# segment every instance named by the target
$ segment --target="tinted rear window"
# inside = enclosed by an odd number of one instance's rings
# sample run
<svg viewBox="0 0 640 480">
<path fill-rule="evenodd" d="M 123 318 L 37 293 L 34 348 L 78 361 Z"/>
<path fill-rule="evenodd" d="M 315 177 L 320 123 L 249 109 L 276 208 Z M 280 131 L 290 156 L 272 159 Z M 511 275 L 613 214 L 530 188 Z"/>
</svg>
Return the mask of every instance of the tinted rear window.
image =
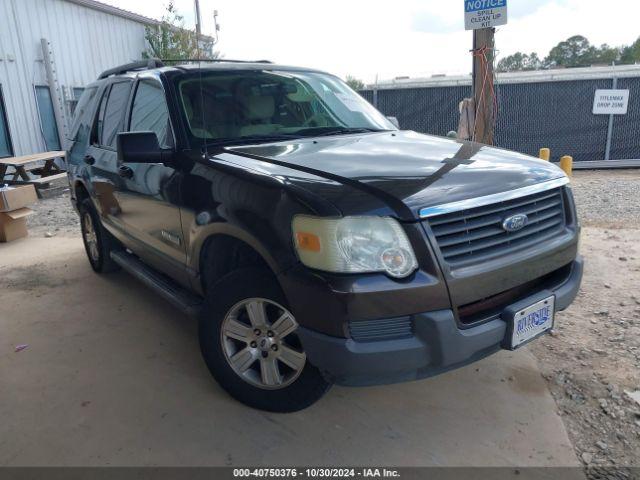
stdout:
<svg viewBox="0 0 640 480">
<path fill-rule="evenodd" d="M 93 109 L 93 101 L 97 92 L 97 87 L 92 87 L 85 89 L 81 96 L 75 109 L 73 123 L 69 133 L 69 139 L 75 139 L 76 136 L 81 123 L 91 124 L 90 117 L 91 112 Z"/>
<path fill-rule="evenodd" d="M 97 136 L 98 143 L 101 145 L 115 148 L 115 143 L 117 133 L 123 131 L 124 114 L 127 104 L 131 87 L 131 81 L 112 84 L 105 106 L 104 98 L 103 100 L 99 117 Z"/>
</svg>

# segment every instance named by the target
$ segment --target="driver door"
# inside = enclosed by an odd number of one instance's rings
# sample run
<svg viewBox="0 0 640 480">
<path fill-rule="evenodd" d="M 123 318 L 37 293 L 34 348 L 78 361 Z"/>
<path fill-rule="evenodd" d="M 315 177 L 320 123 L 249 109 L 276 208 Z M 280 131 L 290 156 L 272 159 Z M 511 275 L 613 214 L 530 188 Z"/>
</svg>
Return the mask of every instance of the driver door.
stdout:
<svg viewBox="0 0 640 480">
<path fill-rule="evenodd" d="M 177 279 L 183 279 L 185 275 L 186 252 L 183 238 L 179 205 L 179 170 L 161 163 L 120 163 L 119 172 L 123 180 L 119 183 L 116 193 L 116 197 L 121 210 L 120 219 L 128 235 L 132 237 L 132 250 L 147 263 Z M 169 149 L 174 148 L 175 144 L 165 93 L 162 84 L 156 78 L 144 78 L 137 81 L 134 88 L 129 115 L 125 121 L 128 132 L 151 131 L 157 135 L 160 146 Z"/>
</svg>

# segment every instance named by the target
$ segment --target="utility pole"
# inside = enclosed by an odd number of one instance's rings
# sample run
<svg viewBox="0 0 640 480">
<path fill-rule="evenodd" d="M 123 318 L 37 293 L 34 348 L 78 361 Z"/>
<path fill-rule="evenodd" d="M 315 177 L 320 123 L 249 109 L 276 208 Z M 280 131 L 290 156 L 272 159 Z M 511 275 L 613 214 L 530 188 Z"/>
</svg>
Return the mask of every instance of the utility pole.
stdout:
<svg viewBox="0 0 640 480">
<path fill-rule="evenodd" d="M 196 31 L 198 43 L 200 41 L 201 33 L 201 20 L 200 7 L 199 0 L 194 0 L 195 5 L 196 25 Z"/>
<path fill-rule="evenodd" d="M 474 136 L 475 141 L 489 145 L 494 145 L 495 110 L 494 105 L 495 98 L 494 83 L 494 71 L 493 67 L 495 54 L 494 45 L 495 28 L 473 29 L 473 75 L 472 73 L 475 112 L 475 119 Z"/>
</svg>

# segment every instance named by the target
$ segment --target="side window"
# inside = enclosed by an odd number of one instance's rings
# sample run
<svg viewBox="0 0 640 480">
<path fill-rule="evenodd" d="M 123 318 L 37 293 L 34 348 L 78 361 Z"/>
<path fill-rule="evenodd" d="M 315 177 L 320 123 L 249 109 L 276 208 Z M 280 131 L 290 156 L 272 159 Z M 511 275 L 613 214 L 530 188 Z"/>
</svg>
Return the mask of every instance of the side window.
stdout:
<svg viewBox="0 0 640 480">
<path fill-rule="evenodd" d="M 169 148 L 173 146 L 173 139 L 170 122 L 168 109 L 164 92 L 161 85 L 155 81 L 143 80 L 138 83 L 132 108 L 129 131 L 152 131 L 156 133 L 159 143 L 162 147 Z"/>
<path fill-rule="evenodd" d="M 106 92 L 102 101 L 98 118 L 97 133 L 97 140 L 100 145 L 108 147 L 115 148 L 116 142 L 116 135 L 123 130 L 124 113 L 126 109 L 128 99 L 131 87 L 131 81 L 112 84 L 107 98 Z"/>
<path fill-rule="evenodd" d="M 103 129 L 104 117 L 108 95 L 110 90 L 110 86 L 107 86 L 103 92 L 100 102 L 99 110 L 98 110 L 96 123 L 91 137 L 91 143 L 95 145 L 101 144 L 102 134 Z"/>
<path fill-rule="evenodd" d="M 74 117 L 73 124 L 70 130 L 68 139 L 69 138 L 73 140 L 76 136 L 81 123 L 86 124 L 90 124 L 91 122 L 89 116 L 95 95 L 97 91 L 97 87 L 89 87 L 81 95 L 77 104 L 74 109 Z"/>
</svg>

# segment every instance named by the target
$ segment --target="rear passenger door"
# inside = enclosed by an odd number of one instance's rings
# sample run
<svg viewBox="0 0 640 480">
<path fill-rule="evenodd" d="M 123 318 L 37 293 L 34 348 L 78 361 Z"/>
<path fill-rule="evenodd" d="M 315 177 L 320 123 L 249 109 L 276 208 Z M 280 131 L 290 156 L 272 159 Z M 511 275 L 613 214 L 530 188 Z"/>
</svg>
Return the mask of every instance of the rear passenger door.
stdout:
<svg viewBox="0 0 640 480">
<path fill-rule="evenodd" d="M 122 79 L 109 84 L 103 89 L 102 94 L 91 133 L 90 143 L 83 161 L 88 164 L 91 172 L 90 178 L 93 191 L 95 192 L 97 203 L 96 207 L 103 218 L 103 222 L 125 245 L 129 246 L 127 239 L 122 237 L 124 226 L 122 219 L 123 212 L 117 198 L 117 192 L 124 180 L 118 175 L 118 167 L 116 145 L 117 133 L 124 130 L 125 113 L 129 102 L 133 81 L 129 79 Z"/>
<path fill-rule="evenodd" d="M 160 163 L 125 163 L 118 166 L 120 170 L 125 170 L 129 174 L 118 184 L 117 197 L 121 211 L 120 218 L 127 233 L 135 238 L 137 244 L 130 248 L 148 263 L 178 279 L 185 274 L 184 266 L 186 261 L 179 206 L 179 184 L 180 172 L 171 166 Z M 155 133 L 162 148 L 172 149 L 176 146 L 163 84 L 154 77 L 139 79 L 135 85 L 128 122 L 128 132 L 150 131 Z"/>
</svg>

